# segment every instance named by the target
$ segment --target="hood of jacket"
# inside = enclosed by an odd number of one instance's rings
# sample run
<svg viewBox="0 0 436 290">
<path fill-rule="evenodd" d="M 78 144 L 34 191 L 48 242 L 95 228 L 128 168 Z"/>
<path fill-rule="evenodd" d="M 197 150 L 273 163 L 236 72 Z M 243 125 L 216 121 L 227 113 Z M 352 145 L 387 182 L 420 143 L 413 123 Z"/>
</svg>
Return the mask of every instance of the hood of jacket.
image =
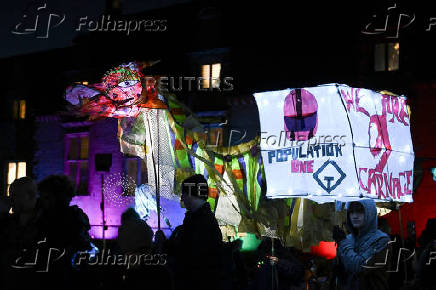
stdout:
<svg viewBox="0 0 436 290">
<path fill-rule="evenodd" d="M 370 199 L 363 199 L 357 201 L 363 206 L 365 214 L 364 215 L 364 222 L 362 227 L 358 231 L 352 230 L 350 236 L 349 234 L 347 238 L 353 239 L 356 248 L 360 251 L 365 251 L 369 247 L 370 247 L 377 241 L 382 238 L 389 240 L 388 235 L 377 229 L 377 209 L 374 200 Z M 352 229 L 352 225 L 347 211 L 347 224 L 351 230 Z"/>
</svg>

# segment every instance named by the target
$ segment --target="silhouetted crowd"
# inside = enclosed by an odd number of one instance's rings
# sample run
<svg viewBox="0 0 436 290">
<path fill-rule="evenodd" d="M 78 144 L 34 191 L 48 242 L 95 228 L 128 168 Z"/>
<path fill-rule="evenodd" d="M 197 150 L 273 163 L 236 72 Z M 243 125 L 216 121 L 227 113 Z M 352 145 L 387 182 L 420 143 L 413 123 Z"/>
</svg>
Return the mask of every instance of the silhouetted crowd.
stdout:
<svg viewBox="0 0 436 290">
<path fill-rule="evenodd" d="M 360 200 L 347 204 L 347 224 L 343 227 L 335 226 L 331 234 L 337 245 L 336 259 L 329 260 L 282 245 L 279 239 L 265 237 L 255 252 L 241 252 L 242 241 L 223 242 L 222 233 L 207 200 L 208 188 L 200 186 L 207 183 L 202 175 L 195 175 L 183 181 L 181 200 L 187 210 L 182 224 L 174 229 L 168 238 L 159 230 L 154 232 L 132 207 L 122 214 L 117 240 L 111 241 L 92 240 L 89 234 L 90 226 L 87 215 L 77 206 L 69 206 L 75 191 L 68 177 L 61 175 L 51 175 L 37 184 L 30 178 L 26 177 L 15 180 L 9 188 L 10 198 L 1 197 L 0 202 L 0 289 L 131 289 L 135 287 L 142 289 L 190 290 L 195 289 L 239 290 L 342 289 L 436 289 L 434 284 L 436 272 L 436 219 L 429 219 L 425 229 L 417 240 L 414 222 L 409 222 L 406 240 L 390 234 L 389 225 L 385 219 L 378 218 L 375 203 L 371 200 Z"/>
</svg>

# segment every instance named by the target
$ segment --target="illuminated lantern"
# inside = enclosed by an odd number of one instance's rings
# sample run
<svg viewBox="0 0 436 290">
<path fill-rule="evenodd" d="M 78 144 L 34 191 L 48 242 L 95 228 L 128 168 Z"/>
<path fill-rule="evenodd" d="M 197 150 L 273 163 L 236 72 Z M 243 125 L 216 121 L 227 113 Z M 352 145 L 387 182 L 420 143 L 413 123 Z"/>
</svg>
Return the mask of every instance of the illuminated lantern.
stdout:
<svg viewBox="0 0 436 290">
<path fill-rule="evenodd" d="M 295 89 L 287 89 L 254 94 L 259 111 L 260 124 L 262 135 L 260 145 L 267 183 L 266 198 L 283 198 L 302 197 L 321 203 L 339 201 L 345 202 L 363 198 L 371 198 L 377 201 L 389 201 L 412 202 L 414 153 L 410 130 L 410 119 L 406 109 L 406 100 L 404 96 L 389 95 L 366 89 L 337 84 L 328 84 L 314 87 Z M 283 138 L 283 123 L 287 138 Z"/>
<path fill-rule="evenodd" d="M 336 256 L 336 246 L 335 242 L 320 241 L 318 246 L 312 246 L 311 249 L 312 254 L 323 257 L 329 260 L 332 259 L 334 259 Z"/>
<path fill-rule="evenodd" d="M 80 84 L 71 86 L 67 89 L 65 98 L 71 104 L 76 107 L 78 112 L 82 114 L 89 115 L 91 119 L 97 119 L 107 117 L 123 118 L 124 117 L 136 117 L 140 114 L 140 109 L 139 105 L 144 103 L 150 91 L 155 90 L 150 86 L 143 94 L 143 75 L 129 65 L 122 65 L 107 72 L 103 78 L 101 83 L 84 86 Z"/>
</svg>

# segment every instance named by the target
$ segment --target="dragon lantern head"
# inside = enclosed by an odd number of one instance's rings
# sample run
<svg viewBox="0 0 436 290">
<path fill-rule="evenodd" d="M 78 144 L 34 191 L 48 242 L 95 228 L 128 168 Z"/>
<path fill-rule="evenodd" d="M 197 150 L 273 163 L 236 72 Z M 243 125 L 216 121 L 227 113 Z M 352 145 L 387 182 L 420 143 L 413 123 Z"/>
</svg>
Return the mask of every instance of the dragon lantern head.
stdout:
<svg viewBox="0 0 436 290">
<path fill-rule="evenodd" d="M 138 104 L 141 100 L 142 86 L 141 80 L 143 75 L 127 66 L 120 66 L 110 70 L 106 73 L 102 80 L 103 87 L 105 88 L 106 95 L 118 106 L 129 106 Z"/>
</svg>

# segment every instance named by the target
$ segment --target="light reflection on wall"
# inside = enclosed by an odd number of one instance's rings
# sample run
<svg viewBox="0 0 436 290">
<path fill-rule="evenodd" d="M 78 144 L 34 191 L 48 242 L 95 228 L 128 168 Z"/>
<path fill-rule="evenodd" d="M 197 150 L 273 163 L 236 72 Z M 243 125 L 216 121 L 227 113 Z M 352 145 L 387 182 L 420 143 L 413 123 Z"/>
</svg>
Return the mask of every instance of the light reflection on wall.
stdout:
<svg viewBox="0 0 436 290">
<path fill-rule="evenodd" d="M 75 196 L 70 205 L 77 205 L 87 214 L 90 221 L 91 227 L 90 234 L 92 239 L 102 239 L 102 213 L 100 209 L 100 200 L 91 199 L 89 196 Z M 162 218 L 161 221 L 161 227 L 167 237 L 169 236 L 174 228 L 183 223 L 185 209 L 180 207 L 179 201 L 175 200 L 169 200 L 165 198 L 161 198 L 161 206 L 164 210 L 165 217 L 167 217 L 171 224 L 171 228 L 167 226 Z M 105 239 L 113 239 L 117 238 L 118 232 L 118 227 L 121 223 L 121 215 L 128 207 L 134 207 L 134 200 L 132 197 L 130 203 L 123 207 L 117 207 L 105 206 L 105 219 L 108 226 L 107 230 L 105 232 Z M 148 220 L 147 221 L 148 225 L 156 232 L 158 227 L 157 222 L 157 212 L 152 211 Z"/>
<path fill-rule="evenodd" d="M 89 139 L 89 150 L 88 154 L 89 174 L 88 185 L 89 195 L 75 196 L 70 204 L 79 206 L 88 216 L 91 227 L 90 234 L 93 239 L 102 239 L 102 213 L 100 208 L 101 196 L 101 174 L 96 172 L 94 158 L 96 154 L 103 153 L 108 153 L 112 154 L 112 165 L 110 171 L 104 175 L 109 180 L 111 176 L 123 174 L 123 156 L 120 151 L 119 142 L 117 136 L 118 124 L 116 119 L 109 118 L 86 124 L 85 128 Z M 34 174 L 38 182 L 52 174 L 65 174 L 65 152 L 66 148 L 65 139 L 65 134 L 72 130 L 75 132 L 82 124 L 75 125 L 71 123 L 63 124 L 59 118 L 52 117 L 48 118 L 40 118 L 35 135 L 35 139 L 39 148 L 36 154 L 37 163 L 34 167 Z M 110 239 L 116 239 L 118 232 L 118 228 L 121 222 L 121 214 L 129 207 L 134 205 L 134 196 L 121 196 L 124 200 L 118 203 L 109 198 L 105 204 L 105 218 L 108 228 L 105 232 L 105 238 Z M 166 216 L 170 221 L 173 230 L 178 225 L 182 224 L 185 210 L 181 208 L 178 200 L 173 201 L 162 198 L 161 205 L 164 208 Z M 155 232 L 157 229 L 157 217 L 154 211 L 147 222 Z M 161 222 L 162 230 L 168 235 L 171 231 L 162 218 Z M 116 185 L 113 188 L 113 193 L 122 194 L 121 186 L 117 190 Z"/>
</svg>

